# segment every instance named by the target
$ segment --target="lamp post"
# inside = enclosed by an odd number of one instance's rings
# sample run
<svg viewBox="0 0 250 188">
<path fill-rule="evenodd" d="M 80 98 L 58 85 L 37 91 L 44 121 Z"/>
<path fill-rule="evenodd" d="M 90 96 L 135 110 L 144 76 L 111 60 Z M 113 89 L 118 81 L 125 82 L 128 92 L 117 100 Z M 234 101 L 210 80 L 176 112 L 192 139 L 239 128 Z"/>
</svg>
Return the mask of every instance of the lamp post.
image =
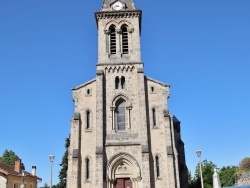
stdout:
<svg viewBox="0 0 250 188">
<path fill-rule="evenodd" d="M 204 188 L 203 179 L 202 171 L 201 158 L 201 153 L 202 151 L 201 150 L 197 150 L 196 153 L 199 158 L 199 165 L 200 169 L 201 181 L 201 187 Z"/>
<path fill-rule="evenodd" d="M 56 157 L 52 154 L 48 156 L 50 157 L 49 158 L 51 163 L 50 176 L 50 188 L 52 188 L 52 170 L 53 162 L 55 158 Z"/>
</svg>

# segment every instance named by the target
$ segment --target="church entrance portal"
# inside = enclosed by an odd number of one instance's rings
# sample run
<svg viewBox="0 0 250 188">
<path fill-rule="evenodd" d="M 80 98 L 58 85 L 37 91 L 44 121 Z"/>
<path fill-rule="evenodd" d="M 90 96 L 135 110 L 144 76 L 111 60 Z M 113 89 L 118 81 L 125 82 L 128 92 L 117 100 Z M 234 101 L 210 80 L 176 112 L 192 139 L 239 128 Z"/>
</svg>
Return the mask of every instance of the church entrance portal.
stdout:
<svg viewBox="0 0 250 188">
<path fill-rule="evenodd" d="M 127 153 L 121 152 L 111 157 L 107 165 L 107 188 L 134 188 L 138 187 L 139 183 L 141 180 L 141 171 L 137 161 L 136 160 L 133 156 Z"/>
<path fill-rule="evenodd" d="M 118 178 L 117 180 L 116 178 L 115 188 L 132 188 L 132 181 L 128 178 Z"/>
</svg>

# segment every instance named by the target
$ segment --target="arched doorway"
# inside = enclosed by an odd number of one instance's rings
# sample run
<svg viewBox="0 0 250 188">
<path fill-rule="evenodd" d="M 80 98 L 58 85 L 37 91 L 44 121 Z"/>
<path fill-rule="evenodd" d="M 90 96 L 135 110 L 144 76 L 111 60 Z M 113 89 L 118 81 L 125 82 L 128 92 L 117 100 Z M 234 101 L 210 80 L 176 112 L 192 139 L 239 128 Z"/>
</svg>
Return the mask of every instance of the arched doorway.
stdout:
<svg viewBox="0 0 250 188">
<path fill-rule="evenodd" d="M 137 188 L 138 183 L 141 179 L 141 173 L 140 168 L 137 162 L 134 157 L 129 154 L 125 153 L 121 153 L 114 155 L 109 161 L 107 167 L 107 188 Z"/>
</svg>

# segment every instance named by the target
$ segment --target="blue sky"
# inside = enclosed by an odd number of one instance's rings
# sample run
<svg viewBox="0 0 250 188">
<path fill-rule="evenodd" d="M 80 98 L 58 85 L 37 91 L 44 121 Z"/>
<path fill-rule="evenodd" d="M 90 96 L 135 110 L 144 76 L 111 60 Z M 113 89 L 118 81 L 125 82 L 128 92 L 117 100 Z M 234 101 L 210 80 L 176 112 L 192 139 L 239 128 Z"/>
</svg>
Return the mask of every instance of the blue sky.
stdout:
<svg viewBox="0 0 250 188">
<path fill-rule="evenodd" d="M 201 1 L 195 0 L 183 1 L 157 0 L 153 1 L 145 0 L 135 0 L 136 7 L 143 10 L 141 41 L 142 49 L 142 59 L 144 63 L 146 75 L 163 82 L 171 84 L 171 93 L 169 101 L 169 109 L 182 123 L 182 137 L 185 143 L 187 168 L 193 172 L 198 161 L 195 151 L 200 148 L 203 152 L 201 158 L 209 160 L 216 164 L 219 168 L 227 165 L 236 165 L 245 157 L 249 157 L 250 105 L 250 21 L 250 0 L 219 0 Z M 0 151 L 0 156 L 5 149 L 12 150 L 22 159 L 27 171 L 31 171 L 31 165 L 37 165 L 37 175 L 43 178 L 41 185 L 49 182 L 50 164 L 48 156 L 53 153 L 56 157 L 53 171 L 54 177 L 53 181 L 57 184 L 61 161 L 64 151 L 65 138 L 69 136 L 70 119 L 73 114 L 73 104 L 70 89 L 95 77 L 95 66 L 97 62 L 97 30 L 93 13 L 101 9 L 102 0 L 21 0 L 0 0 Z"/>
</svg>

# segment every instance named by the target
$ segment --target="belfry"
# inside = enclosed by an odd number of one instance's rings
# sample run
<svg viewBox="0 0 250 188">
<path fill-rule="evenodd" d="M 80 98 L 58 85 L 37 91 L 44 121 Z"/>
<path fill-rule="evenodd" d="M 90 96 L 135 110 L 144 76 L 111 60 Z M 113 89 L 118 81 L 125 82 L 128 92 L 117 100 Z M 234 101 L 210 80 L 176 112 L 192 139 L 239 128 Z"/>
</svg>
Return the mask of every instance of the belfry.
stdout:
<svg viewBox="0 0 250 188">
<path fill-rule="evenodd" d="M 181 139 L 180 130 L 180 121 L 169 112 L 167 101 L 169 94 L 169 85 L 150 78 L 144 75 L 144 65 L 141 59 L 140 36 L 142 11 L 135 8 L 133 0 L 104 0 L 100 12 L 96 12 L 95 15 L 98 31 L 98 61 L 96 67 L 96 77 L 89 81 L 72 89 L 73 98 L 75 105 L 74 114 L 71 120 L 70 143 L 68 157 L 67 188 L 187 188 L 187 169 L 185 161 L 184 144 Z"/>
</svg>

